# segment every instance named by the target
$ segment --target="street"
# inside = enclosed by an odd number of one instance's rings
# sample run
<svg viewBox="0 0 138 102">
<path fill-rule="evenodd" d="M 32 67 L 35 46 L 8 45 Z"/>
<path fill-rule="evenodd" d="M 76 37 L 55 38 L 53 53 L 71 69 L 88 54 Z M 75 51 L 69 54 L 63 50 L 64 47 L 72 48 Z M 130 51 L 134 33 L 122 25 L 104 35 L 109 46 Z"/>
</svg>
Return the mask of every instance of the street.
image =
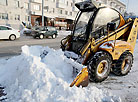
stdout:
<svg viewBox="0 0 138 102">
<path fill-rule="evenodd" d="M 23 36 L 19 37 L 21 38 L 14 41 L 4 40 L 0 40 L 0 57 L 8 57 L 18 55 L 21 53 L 21 47 L 25 45 L 31 46 L 29 45 L 35 45 L 48 46 L 55 49 L 59 49 L 60 47 L 60 43 L 61 39 L 65 36 L 60 36 L 55 39 L 50 38 L 42 39 L 43 40 L 39 39 L 34 39 L 33 37 L 29 36 L 21 35 Z"/>
</svg>

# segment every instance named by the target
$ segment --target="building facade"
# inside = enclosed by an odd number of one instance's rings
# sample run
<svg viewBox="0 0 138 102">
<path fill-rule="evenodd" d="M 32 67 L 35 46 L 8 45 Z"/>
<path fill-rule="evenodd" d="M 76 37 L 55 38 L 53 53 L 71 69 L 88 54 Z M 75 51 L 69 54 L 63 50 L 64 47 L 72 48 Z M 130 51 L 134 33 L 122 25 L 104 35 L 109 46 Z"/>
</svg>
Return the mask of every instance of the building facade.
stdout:
<svg viewBox="0 0 138 102">
<path fill-rule="evenodd" d="M 19 29 L 20 26 L 23 21 L 28 23 L 28 15 L 29 17 L 28 12 L 30 12 L 26 10 L 28 10 L 28 0 L 0 0 L 0 9 L 1 7 L 0 12 L 0 24 L 3 25 L 8 25 L 14 27 L 15 29 Z"/>
<path fill-rule="evenodd" d="M 33 26 L 38 25 L 42 25 L 42 0 L 0 0 L 0 8 L 1 6 L 0 13 L 0 25 L 8 25 L 14 27 L 14 28 L 19 29 L 23 22 L 27 24 L 31 23 L 32 25 Z M 72 25 L 78 10 L 75 6 L 75 3 L 78 2 L 85 1 L 83 0 L 44 0 L 44 25 L 47 26 L 54 26 L 60 29 L 72 29 Z M 115 8 L 119 10 L 119 11 L 123 13 L 124 12 L 126 7 L 123 3 L 118 0 L 94 0 L 97 1 L 99 3 L 107 5 Z"/>
<path fill-rule="evenodd" d="M 76 14 L 78 11 L 76 7 L 75 6 L 75 2 L 79 2 L 84 0 L 44 0 L 44 25 L 48 26 L 52 26 L 59 27 L 59 29 L 63 28 L 67 29 L 71 29 L 73 21 L 74 21 Z M 42 7 L 41 2 L 43 0 L 33 0 L 31 3 L 31 23 L 33 26 L 36 25 L 41 25 L 42 23 L 42 9 L 41 9 Z"/>
<path fill-rule="evenodd" d="M 125 14 L 124 13 L 126 10 L 126 5 L 119 0 L 94 0 L 97 1 L 99 3 L 104 4 L 110 7 L 114 8 L 120 12 L 121 14 Z"/>
</svg>

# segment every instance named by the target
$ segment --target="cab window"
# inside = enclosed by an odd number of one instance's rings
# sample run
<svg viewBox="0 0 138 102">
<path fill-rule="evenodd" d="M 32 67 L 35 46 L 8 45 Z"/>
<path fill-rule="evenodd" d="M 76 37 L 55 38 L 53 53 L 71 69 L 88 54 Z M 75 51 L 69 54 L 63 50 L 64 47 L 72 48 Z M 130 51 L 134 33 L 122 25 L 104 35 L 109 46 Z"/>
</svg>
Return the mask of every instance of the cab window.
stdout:
<svg viewBox="0 0 138 102">
<path fill-rule="evenodd" d="M 116 10 L 109 8 L 103 8 L 99 10 L 96 17 L 95 18 L 92 28 L 92 34 L 96 34 L 94 35 L 97 36 L 99 39 L 99 35 L 100 34 L 102 33 L 103 34 L 107 33 L 107 23 L 112 22 L 116 23 L 116 27 L 118 27 L 120 23 L 120 15 Z M 98 35 L 98 31 L 99 33 L 99 34 Z M 96 33 L 94 33 L 95 31 Z"/>
<path fill-rule="evenodd" d="M 95 30 L 100 27 L 105 25 L 106 27 L 107 23 L 111 22 L 115 22 L 116 24 L 116 26 L 118 26 L 120 22 L 120 17 L 118 12 L 113 9 L 107 8 L 102 8 L 104 9 L 100 9 L 94 21 L 93 30 Z"/>
</svg>

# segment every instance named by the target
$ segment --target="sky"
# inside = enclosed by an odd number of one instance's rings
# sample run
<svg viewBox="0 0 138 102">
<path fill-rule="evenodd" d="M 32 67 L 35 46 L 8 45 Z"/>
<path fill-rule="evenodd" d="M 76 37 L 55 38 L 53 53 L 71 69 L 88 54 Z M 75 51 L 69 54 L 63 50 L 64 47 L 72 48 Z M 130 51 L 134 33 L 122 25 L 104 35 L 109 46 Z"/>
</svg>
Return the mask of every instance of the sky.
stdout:
<svg viewBox="0 0 138 102">
<path fill-rule="evenodd" d="M 128 12 L 134 12 L 138 17 L 138 0 L 119 0 L 126 4 Z M 128 2 L 129 2 L 129 3 L 128 4 Z"/>
</svg>

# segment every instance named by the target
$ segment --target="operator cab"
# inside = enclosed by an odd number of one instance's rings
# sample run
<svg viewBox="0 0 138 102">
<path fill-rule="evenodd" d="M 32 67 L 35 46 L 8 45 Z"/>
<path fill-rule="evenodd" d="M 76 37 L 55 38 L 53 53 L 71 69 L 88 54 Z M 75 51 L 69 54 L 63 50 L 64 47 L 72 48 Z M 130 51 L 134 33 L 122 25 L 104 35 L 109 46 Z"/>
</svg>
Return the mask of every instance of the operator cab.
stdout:
<svg viewBox="0 0 138 102">
<path fill-rule="evenodd" d="M 80 10 L 76 17 L 74 29 L 72 34 L 73 38 L 71 45 L 71 50 L 72 50 L 77 53 L 79 53 L 82 48 L 86 43 L 88 40 L 89 39 L 93 38 L 96 39 L 94 40 L 99 39 L 107 35 L 107 24 L 111 22 L 116 24 L 116 29 L 120 27 L 125 24 L 125 21 L 121 14 L 116 10 L 112 8 L 102 7 L 97 8 L 93 3 L 89 1 L 85 1 L 85 2 L 76 3 L 75 6 Z"/>
</svg>

